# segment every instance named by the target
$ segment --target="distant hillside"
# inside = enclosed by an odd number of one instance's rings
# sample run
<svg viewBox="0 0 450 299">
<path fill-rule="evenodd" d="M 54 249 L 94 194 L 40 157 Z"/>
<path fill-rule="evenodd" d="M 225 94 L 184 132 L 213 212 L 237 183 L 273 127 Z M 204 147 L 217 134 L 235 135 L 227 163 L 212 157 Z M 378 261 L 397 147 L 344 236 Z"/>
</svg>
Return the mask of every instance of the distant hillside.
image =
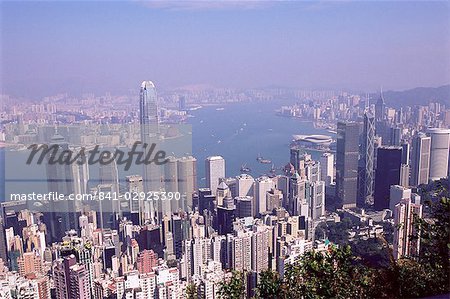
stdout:
<svg viewBox="0 0 450 299">
<path fill-rule="evenodd" d="M 434 88 L 430 87 L 420 87 L 408 90 L 402 91 L 387 91 L 383 93 L 385 100 L 387 105 L 394 107 L 408 106 L 421 105 L 425 105 L 431 101 L 437 101 L 444 104 L 448 107 L 450 107 L 450 85 L 446 85 Z M 375 97 L 378 98 L 379 94 Z"/>
</svg>

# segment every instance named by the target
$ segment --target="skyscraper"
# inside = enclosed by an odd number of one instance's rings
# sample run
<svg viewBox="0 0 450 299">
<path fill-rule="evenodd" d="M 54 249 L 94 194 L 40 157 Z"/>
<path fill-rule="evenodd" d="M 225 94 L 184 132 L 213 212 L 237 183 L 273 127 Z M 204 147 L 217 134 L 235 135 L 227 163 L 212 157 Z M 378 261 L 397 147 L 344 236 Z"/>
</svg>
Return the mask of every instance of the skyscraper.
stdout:
<svg viewBox="0 0 450 299">
<path fill-rule="evenodd" d="M 449 150 L 450 140 L 450 129 L 433 128 L 428 130 L 428 133 L 431 138 L 430 157 L 430 180 L 438 180 L 442 178 L 447 177 L 448 171 Z"/>
<path fill-rule="evenodd" d="M 145 81 L 141 83 L 140 94 L 140 124 L 141 142 L 148 144 L 148 146 L 144 148 L 144 156 L 147 156 L 151 143 L 158 145 L 159 137 L 159 120 L 157 96 L 155 85 L 150 81 Z M 162 186 L 161 179 L 161 175 L 162 171 L 160 166 L 151 163 L 147 165 L 143 164 L 143 172 L 144 192 L 159 192 Z M 156 214 L 155 209 L 158 209 L 153 204 L 149 204 L 152 222 Z"/>
<path fill-rule="evenodd" d="M 339 205 L 346 208 L 356 207 L 357 195 L 358 160 L 359 152 L 359 146 L 358 142 L 359 136 L 359 123 L 350 123 L 338 122 L 337 127 L 337 140 L 336 163 L 336 197 L 339 202 Z"/>
<path fill-rule="evenodd" d="M 385 118 L 385 111 L 386 107 L 384 99 L 382 92 L 380 93 L 380 97 L 375 105 L 375 120 L 378 121 L 383 121 Z"/>
<path fill-rule="evenodd" d="M 320 160 L 321 170 L 321 180 L 323 180 L 324 181 L 326 186 L 328 186 L 333 183 L 334 183 L 334 155 L 330 153 L 325 153 L 321 156 Z"/>
<path fill-rule="evenodd" d="M 400 176 L 402 157 L 402 147 L 384 146 L 377 149 L 377 164 L 375 176 L 375 190 L 374 197 L 375 209 L 378 210 L 389 209 L 390 186 L 394 185 L 398 185 L 400 181 Z"/>
<path fill-rule="evenodd" d="M 191 210 L 193 206 L 193 195 L 197 188 L 196 161 L 194 157 L 190 156 L 188 157 L 183 157 L 179 159 L 177 164 L 178 166 L 177 173 L 178 171 L 178 191 L 181 192 L 183 209 L 186 211 Z M 165 212 L 170 212 L 169 210 Z"/>
<path fill-rule="evenodd" d="M 206 187 L 210 189 L 213 195 L 215 195 L 219 184 L 219 179 L 225 177 L 225 161 L 223 157 L 219 156 L 209 156 L 205 161 Z"/>
<path fill-rule="evenodd" d="M 374 173 L 374 149 L 375 143 L 374 139 L 375 135 L 375 128 L 374 117 L 370 113 L 366 112 L 364 115 L 364 119 L 361 152 L 358 191 L 359 189 L 358 202 L 358 206 L 362 207 L 373 202 L 373 195 Z"/>
<path fill-rule="evenodd" d="M 396 260 L 403 256 L 414 257 L 418 256 L 420 248 L 420 241 L 415 238 L 411 238 L 411 236 L 417 235 L 414 224 L 414 214 L 422 218 L 422 206 L 420 203 L 420 197 L 416 196 L 416 200 L 412 201 L 411 197 L 401 199 L 394 209 L 394 234 L 393 255 Z"/>
</svg>

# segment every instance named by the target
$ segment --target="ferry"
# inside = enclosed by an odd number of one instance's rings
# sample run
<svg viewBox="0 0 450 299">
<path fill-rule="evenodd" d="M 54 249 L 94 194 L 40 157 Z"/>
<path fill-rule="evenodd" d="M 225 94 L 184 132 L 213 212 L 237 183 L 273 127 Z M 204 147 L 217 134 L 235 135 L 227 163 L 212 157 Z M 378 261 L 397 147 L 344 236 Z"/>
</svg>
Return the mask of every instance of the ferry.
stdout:
<svg viewBox="0 0 450 299">
<path fill-rule="evenodd" d="M 240 172 L 243 173 L 247 173 L 251 172 L 251 169 L 249 167 L 248 168 L 246 164 L 243 164 L 240 169 Z"/>
<path fill-rule="evenodd" d="M 222 107 L 221 107 L 217 108 L 216 107 L 216 111 L 222 111 L 226 109 Z"/>
<path fill-rule="evenodd" d="M 260 163 L 264 164 L 268 164 L 272 163 L 272 161 L 268 159 L 264 159 L 263 157 L 259 156 L 255 159 Z"/>
</svg>

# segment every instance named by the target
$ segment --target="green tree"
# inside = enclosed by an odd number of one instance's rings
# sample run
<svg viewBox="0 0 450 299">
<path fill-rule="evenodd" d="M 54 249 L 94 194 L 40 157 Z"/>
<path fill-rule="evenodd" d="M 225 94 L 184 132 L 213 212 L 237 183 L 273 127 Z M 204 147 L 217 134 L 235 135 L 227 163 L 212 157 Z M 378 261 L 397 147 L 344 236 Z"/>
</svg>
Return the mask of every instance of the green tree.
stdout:
<svg viewBox="0 0 450 299">
<path fill-rule="evenodd" d="M 245 282 L 245 277 L 244 273 L 237 271 L 233 271 L 231 278 L 225 280 L 219 284 L 219 289 L 218 293 L 220 298 L 225 299 L 240 299 L 245 298 L 245 287 L 244 280 Z"/>
<path fill-rule="evenodd" d="M 194 299 L 198 297 L 197 294 L 197 286 L 193 283 L 191 283 L 187 285 L 186 290 L 186 298 L 189 299 Z"/>
<path fill-rule="evenodd" d="M 281 289 L 282 281 L 278 273 L 274 271 L 270 270 L 260 272 L 259 281 L 257 285 L 257 297 L 262 298 L 268 298 L 266 299 L 272 298 L 272 299 L 281 297 Z"/>
</svg>

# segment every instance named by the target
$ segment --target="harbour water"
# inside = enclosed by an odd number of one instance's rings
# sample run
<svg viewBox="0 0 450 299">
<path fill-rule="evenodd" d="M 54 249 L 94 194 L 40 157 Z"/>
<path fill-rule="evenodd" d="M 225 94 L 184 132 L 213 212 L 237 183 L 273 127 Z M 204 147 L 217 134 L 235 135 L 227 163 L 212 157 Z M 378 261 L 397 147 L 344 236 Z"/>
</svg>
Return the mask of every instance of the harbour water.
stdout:
<svg viewBox="0 0 450 299">
<path fill-rule="evenodd" d="M 221 106 L 207 106 L 197 110 L 188 112 L 192 115 L 187 122 L 192 126 L 192 153 L 197 160 L 197 169 L 198 187 L 205 186 L 205 168 L 204 161 L 206 157 L 213 155 L 222 155 L 226 161 L 226 176 L 235 176 L 239 174 L 241 166 L 245 164 L 251 170 L 249 174 L 255 177 L 269 173 L 273 166 L 279 174 L 281 168 L 289 162 L 289 146 L 292 140 L 292 134 L 320 134 L 331 135 L 324 129 L 316 129 L 312 123 L 296 118 L 287 118 L 276 115 L 276 110 L 283 105 L 293 104 L 293 101 L 273 101 L 265 102 L 234 103 Z M 45 165 L 32 166 L 23 163 L 27 158 L 28 151 L 20 151 L 14 153 L 8 152 L 4 163 L 6 167 L 6 198 L 9 193 L 26 192 L 33 192 L 42 193 L 47 192 Z M 141 174 L 142 166 L 133 166 L 130 172 L 125 172 L 119 166 L 119 179 L 123 180 L 127 174 Z M 98 180 L 98 165 L 92 165 L 90 169 L 90 179 Z M 273 163 L 264 164 L 257 161 L 257 157 L 262 157 Z M 322 154 L 319 152 L 311 152 L 313 158 L 317 158 Z"/>
</svg>

